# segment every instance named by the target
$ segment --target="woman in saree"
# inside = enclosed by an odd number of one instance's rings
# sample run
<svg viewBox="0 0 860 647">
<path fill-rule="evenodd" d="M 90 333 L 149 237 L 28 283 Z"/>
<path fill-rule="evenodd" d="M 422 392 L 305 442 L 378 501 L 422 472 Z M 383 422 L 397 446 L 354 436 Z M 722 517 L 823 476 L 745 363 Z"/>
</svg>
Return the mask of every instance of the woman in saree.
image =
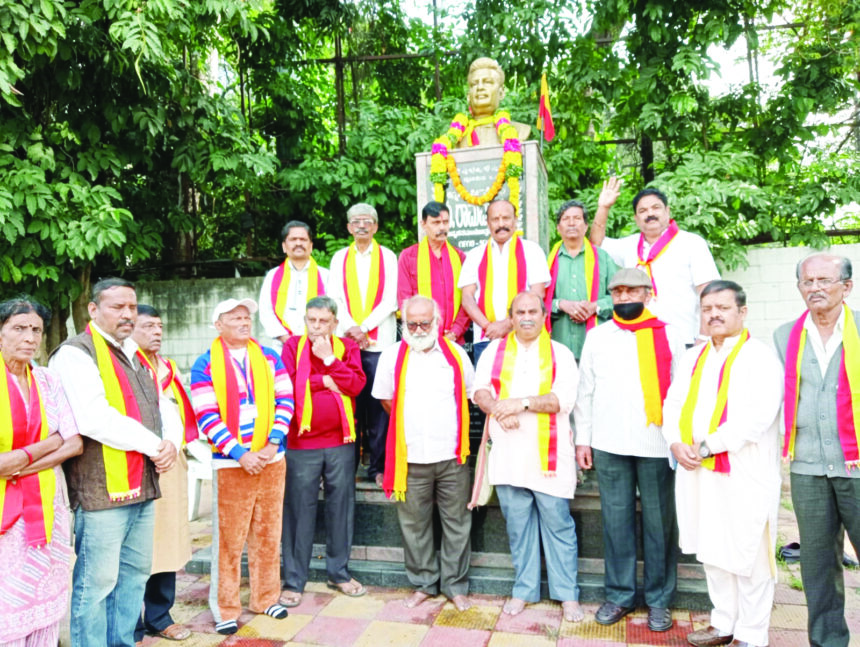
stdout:
<svg viewBox="0 0 860 647">
<path fill-rule="evenodd" d="M 59 638 L 59 624 L 68 607 L 70 575 L 70 517 L 61 462 L 82 452 L 82 443 L 59 379 L 47 369 L 33 366 L 33 359 L 41 344 L 44 329 L 50 320 L 50 311 L 36 301 L 20 298 L 0 303 L 0 574 L 0 645 L 16 647 L 56 646 Z"/>
</svg>

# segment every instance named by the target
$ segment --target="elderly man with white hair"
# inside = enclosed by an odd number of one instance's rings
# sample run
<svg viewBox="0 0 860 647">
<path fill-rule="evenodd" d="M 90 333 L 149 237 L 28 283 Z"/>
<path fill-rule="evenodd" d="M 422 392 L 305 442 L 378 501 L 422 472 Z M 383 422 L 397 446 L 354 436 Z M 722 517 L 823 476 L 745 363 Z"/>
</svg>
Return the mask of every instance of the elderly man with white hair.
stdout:
<svg viewBox="0 0 860 647">
<path fill-rule="evenodd" d="M 396 254 L 373 239 L 378 229 L 378 216 L 374 207 L 366 203 L 357 203 L 347 210 L 347 229 L 355 240 L 349 246 L 337 251 L 332 257 L 327 293 L 337 302 L 339 324 L 337 334 L 355 341 L 361 351 L 362 369 L 368 381 L 356 401 L 356 457 L 365 442 L 369 453 L 368 478 L 382 488 L 385 453 L 385 436 L 389 418 L 377 400 L 372 397 L 371 390 L 380 352 L 396 341 L 396 325 L 398 268 Z"/>
<path fill-rule="evenodd" d="M 193 364 L 191 397 L 199 428 L 212 445 L 214 469 L 210 603 L 217 633 L 236 634 L 241 609 L 240 590 L 241 561 L 244 545 L 248 543 L 248 563 L 251 591 L 249 605 L 251 611 L 280 619 L 287 618 L 287 609 L 279 603 L 279 550 L 285 478 L 285 440 L 293 413 L 292 384 L 280 357 L 272 349 L 262 346 L 251 337 L 252 317 L 258 305 L 251 299 L 228 299 L 216 305 L 211 319 L 219 336 Z"/>
<path fill-rule="evenodd" d="M 383 487 L 386 493 L 397 501 L 398 518 L 402 534 L 407 575 L 416 590 L 403 604 L 411 609 L 441 591 L 461 612 L 472 606 L 468 598 L 471 514 L 467 507 L 470 494 L 470 475 L 466 460 L 469 453 L 469 425 L 468 398 L 475 374 L 465 350 L 441 334 L 439 308 L 431 298 L 413 295 L 402 305 L 403 341 L 382 351 L 371 393 L 390 414 Z M 442 529 L 441 546 L 437 560 L 432 522 L 434 501 L 439 511 Z"/>
</svg>

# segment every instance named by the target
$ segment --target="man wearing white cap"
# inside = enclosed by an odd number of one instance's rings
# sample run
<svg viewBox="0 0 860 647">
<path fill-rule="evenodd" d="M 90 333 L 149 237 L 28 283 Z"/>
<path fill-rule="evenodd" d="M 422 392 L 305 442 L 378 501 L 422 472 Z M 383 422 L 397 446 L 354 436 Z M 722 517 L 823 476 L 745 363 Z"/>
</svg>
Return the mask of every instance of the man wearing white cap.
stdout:
<svg viewBox="0 0 860 647">
<path fill-rule="evenodd" d="M 237 631 L 241 605 L 239 593 L 242 551 L 247 540 L 251 594 L 248 609 L 279 619 L 287 618 L 287 611 L 279 602 L 279 550 L 285 478 L 285 439 L 293 413 L 292 385 L 281 359 L 272 349 L 260 346 L 251 336 L 252 315 L 257 311 L 257 304 L 251 299 L 228 299 L 215 306 L 212 320 L 218 336 L 207 351 L 196 360 L 192 368 L 192 401 L 200 430 L 208 437 L 213 451 L 213 524 L 210 597 L 209 601 L 218 633 L 231 634 Z"/>
</svg>

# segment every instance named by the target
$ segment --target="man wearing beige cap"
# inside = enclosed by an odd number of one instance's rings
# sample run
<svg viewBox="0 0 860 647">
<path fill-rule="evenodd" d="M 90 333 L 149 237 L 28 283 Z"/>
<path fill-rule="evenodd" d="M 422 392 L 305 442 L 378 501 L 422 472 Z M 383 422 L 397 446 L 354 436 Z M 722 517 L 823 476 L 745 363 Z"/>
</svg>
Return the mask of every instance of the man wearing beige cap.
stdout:
<svg viewBox="0 0 860 647">
<path fill-rule="evenodd" d="M 195 361 L 192 370 L 192 401 L 200 431 L 207 436 L 213 450 L 213 515 L 210 604 L 218 633 L 231 634 L 237 631 L 241 605 L 239 593 L 242 552 L 247 540 L 251 594 L 249 609 L 279 619 L 287 618 L 287 610 L 279 602 L 279 550 L 285 478 L 285 439 L 293 413 L 292 385 L 281 359 L 272 349 L 260 346 L 251 336 L 252 317 L 258 306 L 252 299 L 228 299 L 215 306 L 212 321 L 218 335 L 209 349 Z"/>
<path fill-rule="evenodd" d="M 613 303 L 613 319 L 590 330 L 586 337 L 581 357 L 579 390 L 574 411 L 576 433 L 575 438 L 577 461 L 581 469 L 596 468 L 600 493 L 605 551 L 605 603 L 598 609 L 595 620 L 600 624 L 612 625 L 636 607 L 636 492 L 638 488 L 641 505 L 644 556 L 644 597 L 649 608 L 648 625 L 652 631 L 668 631 L 674 622 L 669 607 L 676 589 L 677 536 L 674 501 L 674 474 L 668 461 L 669 451 L 661 433 L 663 401 L 667 392 L 674 365 L 685 349 L 680 332 L 656 318 L 646 307 L 651 299 L 652 286 L 648 275 L 641 270 L 629 268 L 615 272 L 608 285 Z"/>
</svg>

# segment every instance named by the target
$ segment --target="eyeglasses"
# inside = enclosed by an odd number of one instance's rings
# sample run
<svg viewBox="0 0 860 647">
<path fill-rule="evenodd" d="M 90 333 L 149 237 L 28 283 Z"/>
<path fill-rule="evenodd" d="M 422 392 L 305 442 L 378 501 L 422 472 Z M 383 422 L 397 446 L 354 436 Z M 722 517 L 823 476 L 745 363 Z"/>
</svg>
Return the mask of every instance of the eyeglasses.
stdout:
<svg viewBox="0 0 860 647">
<path fill-rule="evenodd" d="M 817 285 L 824 289 L 828 289 L 838 283 L 844 283 L 844 279 L 819 278 L 821 279 L 809 279 L 798 282 L 800 286 L 805 289 L 809 289 L 815 287 Z"/>
<path fill-rule="evenodd" d="M 430 330 L 432 328 L 434 321 L 432 320 L 424 320 L 426 321 L 410 322 L 406 322 L 406 326 L 410 332 L 414 332 L 419 328 L 426 331 Z"/>
<path fill-rule="evenodd" d="M 368 226 L 373 224 L 376 222 L 370 218 L 357 218 L 349 221 L 349 224 L 360 226 Z"/>
</svg>

